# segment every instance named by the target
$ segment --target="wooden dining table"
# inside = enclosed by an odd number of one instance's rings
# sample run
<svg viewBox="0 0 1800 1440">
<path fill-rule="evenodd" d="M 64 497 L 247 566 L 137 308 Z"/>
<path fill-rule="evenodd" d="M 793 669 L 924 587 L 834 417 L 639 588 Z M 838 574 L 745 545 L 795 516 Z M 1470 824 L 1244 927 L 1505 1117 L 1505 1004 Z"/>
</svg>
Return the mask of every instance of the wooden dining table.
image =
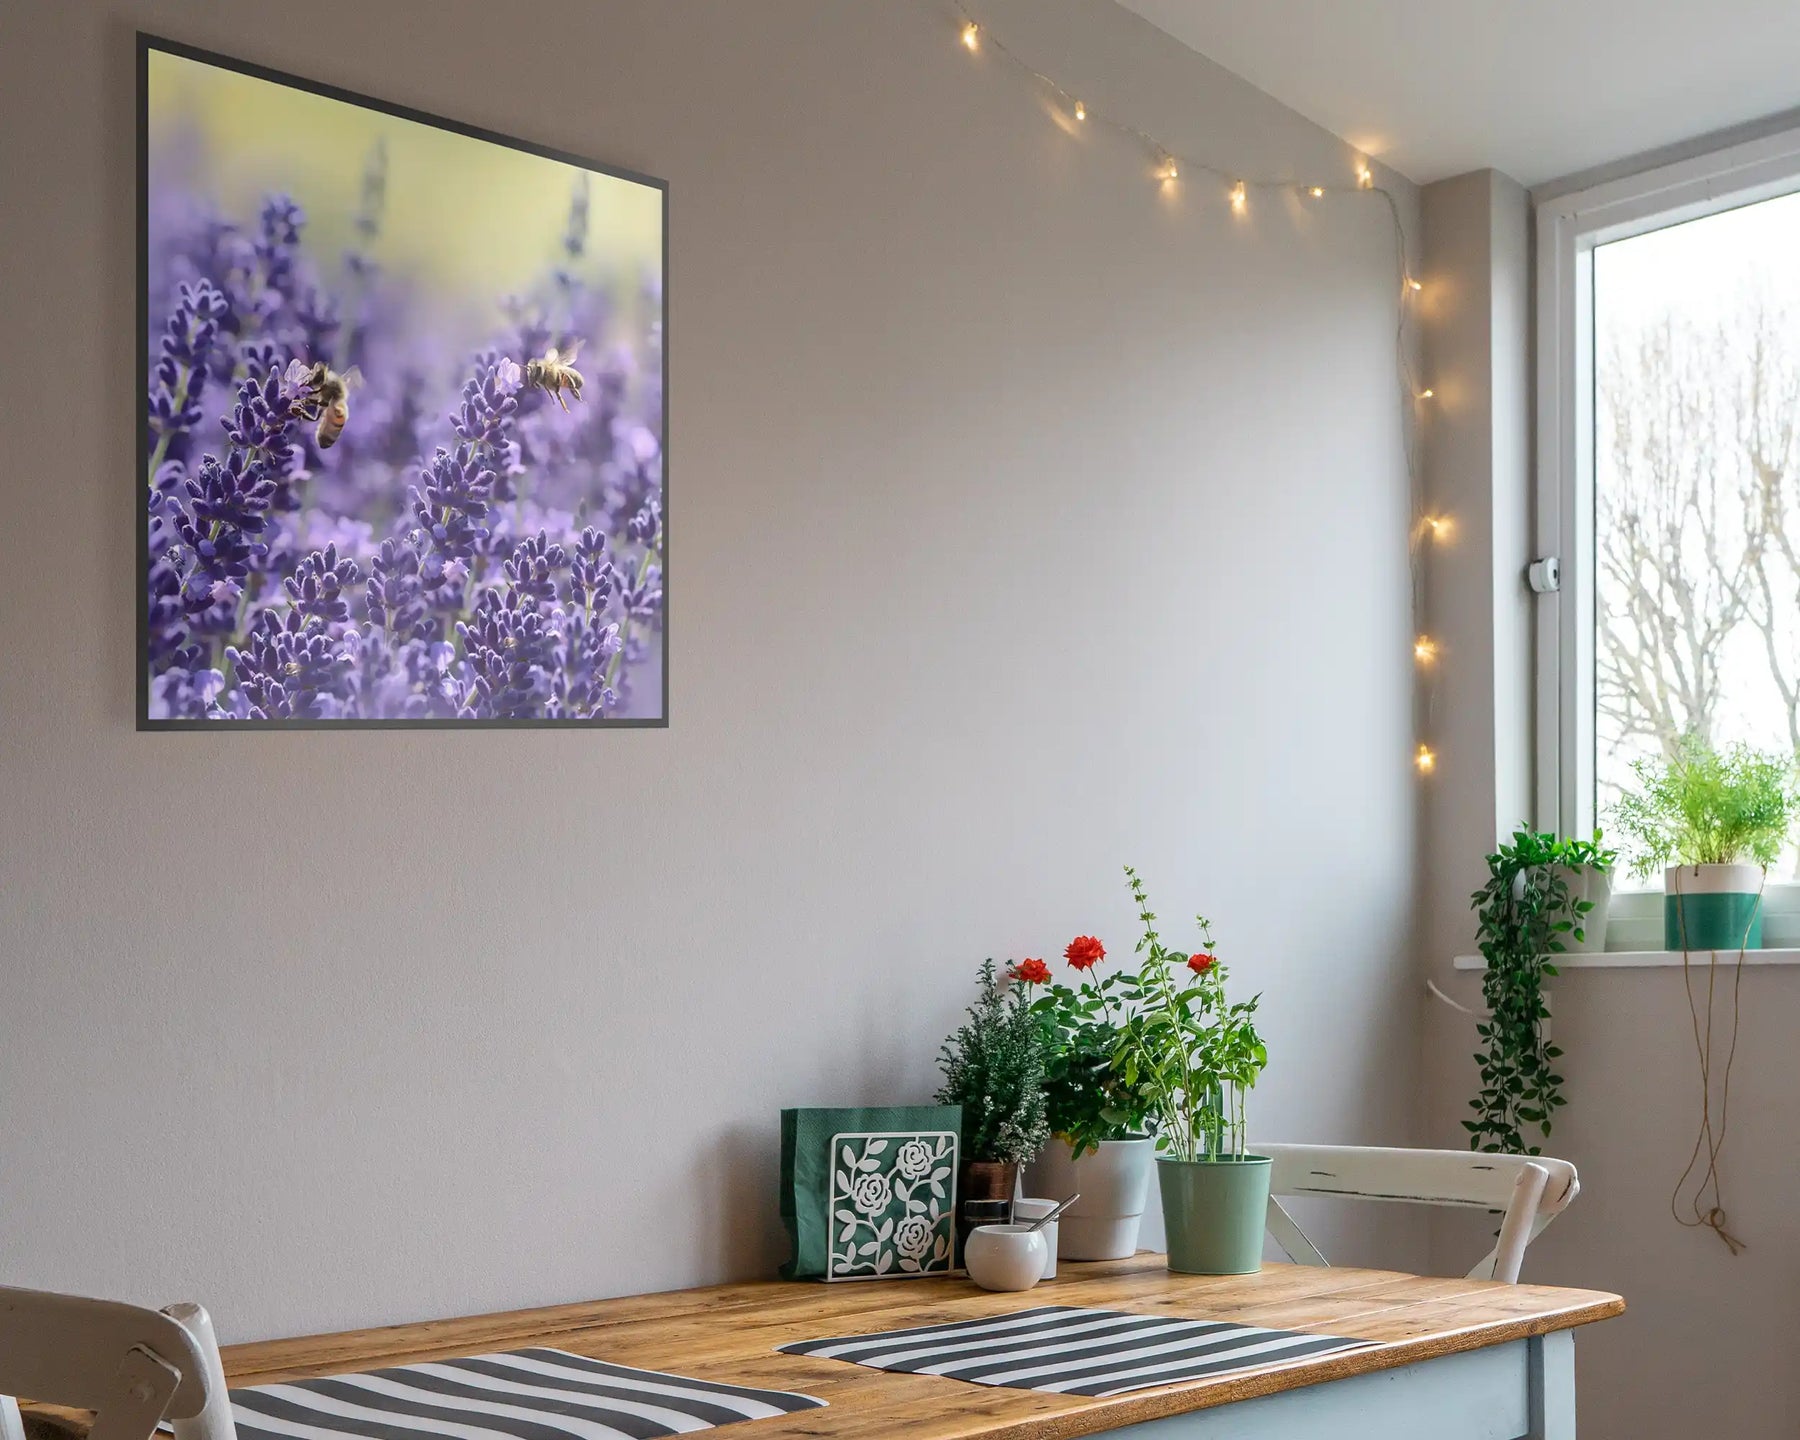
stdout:
<svg viewBox="0 0 1800 1440">
<path fill-rule="evenodd" d="M 1574 1434 L 1574 1330 L 1623 1312 L 1619 1296 L 1595 1291 L 1416 1276 L 1379 1270 L 1270 1265 L 1252 1276 L 1204 1277 L 1172 1274 L 1160 1255 L 1142 1253 L 1130 1260 L 1069 1265 L 1027 1294 L 986 1293 L 962 1277 L 855 1283 L 751 1282 L 229 1346 L 222 1356 L 232 1386 L 254 1385 L 536 1346 L 718 1382 L 804 1392 L 827 1406 L 730 1426 L 744 1440 L 861 1440 L 903 1436 L 918 1440 L 1052 1440 L 1114 1432 L 1148 1440 L 1571 1440 Z M 940 1377 L 879 1371 L 836 1360 L 779 1353 L 778 1347 L 815 1339 L 986 1318 L 1049 1304 L 1116 1309 L 1163 1317 L 1221 1320 L 1368 1340 L 1364 1347 L 1104 1398 L 985 1386 Z"/>
</svg>

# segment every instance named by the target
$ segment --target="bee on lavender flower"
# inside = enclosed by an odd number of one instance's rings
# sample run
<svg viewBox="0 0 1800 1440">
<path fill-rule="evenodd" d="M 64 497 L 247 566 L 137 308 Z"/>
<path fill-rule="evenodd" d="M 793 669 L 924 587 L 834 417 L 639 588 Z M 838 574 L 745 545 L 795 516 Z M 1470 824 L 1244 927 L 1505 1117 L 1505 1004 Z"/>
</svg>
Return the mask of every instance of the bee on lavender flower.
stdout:
<svg viewBox="0 0 1800 1440">
<path fill-rule="evenodd" d="M 563 397 L 565 392 L 580 400 L 584 377 L 573 365 L 583 342 L 577 338 L 564 350 L 551 346 L 542 357 L 529 360 L 525 367 L 526 382 L 553 395 L 566 413 L 569 407 Z"/>
<path fill-rule="evenodd" d="M 305 419 L 318 421 L 314 439 L 321 450 L 331 448 L 341 435 L 349 419 L 348 395 L 351 389 L 361 384 L 363 379 L 360 369 L 354 366 L 339 374 L 322 361 L 314 363 L 301 384 L 308 393 L 297 412 Z"/>
</svg>

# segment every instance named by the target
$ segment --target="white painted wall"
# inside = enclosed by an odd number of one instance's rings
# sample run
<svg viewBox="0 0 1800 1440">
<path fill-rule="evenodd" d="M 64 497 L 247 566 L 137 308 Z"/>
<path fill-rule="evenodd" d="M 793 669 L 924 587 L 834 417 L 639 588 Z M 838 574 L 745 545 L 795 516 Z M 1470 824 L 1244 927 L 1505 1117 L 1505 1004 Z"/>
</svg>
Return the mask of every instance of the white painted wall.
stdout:
<svg viewBox="0 0 1800 1440">
<path fill-rule="evenodd" d="M 780 1105 L 922 1099 L 980 957 L 1048 953 L 1082 930 L 1128 955 L 1134 937 L 1118 866 L 1136 862 L 1168 921 L 1205 906 L 1243 986 L 1263 988 L 1274 1063 L 1254 1108 L 1264 1135 L 1393 1143 L 1411 1139 L 1416 1042 L 1405 487 L 1393 378 L 1394 258 L 1378 201 L 1263 207 L 1242 223 L 1198 184 L 1158 195 L 1145 157 L 1092 128 L 1068 135 L 1019 79 L 964 51 L 934 4 L 326 1 L 290 8 L 90 0 L 0 7 L 0 253 L 6 256 L 0 436 L 0 1280 L 143 1300 L 204 1299 L 231 1340 L 768 1274 L 778 1256 L 774 1126 Z M 672 182 L 672 727 L 640 733 L 134 734 L 133 25 L 659 175 Z M 1121 10 L 1097 0 L 989 0 L 980 10 L 1025 55 L 1183 146 L 1264 173 L 1351 175 L 1346 147 Z M 1421 1232 L 1391 1213 L 1341 1236 L 1344 1255 L 1422 1261 Z"/>
<path fill-rule="evenodd" d="M 1669 1197 L 1692 1146 L 1701 1103 L 1691 1019 L 1679 970 L 1572 970 L 1550 983 L 1568 1107 L 1559 1114 L 1549 1151 L 1578 1165 L 1584 1194 L 1529 1251 L 1523 1279 L 1617 1291 L 1628 1301 L 1627 1315 L 1583 1331 L 1576 1342 L 1581 1433 L 1585 1440 L 1688 1440 L 1697 1436 L 1789 1440 L 1800 1431 L 1800 1378 L 1790 1360 L 1800 1313 L 1800 1234 L 1793 1143 L 1800 1096 L 1790 1039 L 1800 1020 L 1800 970 L 1758 967 L 1746 973 L 1724 1180 L 1730 1226 L 1751 1248 L 1734 1259 L 1711 1233 L 1681 1228 L 1670 1215 Z M 1429 186 L 1421 192 L 1428 281 L 1424 352 L 1432 382 L 1447 403 L 1432 410 L 1425 444 L 1432 504 L 1457 515 L 1461 542 L 1432 563 L 1427 607 L 1446 644 L 1437 689 L 1442 758 L 1424 805 L 1426 876 L 1420 918 L 1426 973 L 1469 1007 L 1480 1005 L 1479 976 L 1452 971 L 1452 956 L 1474 948 L 1468 895 L 1486 876 L 1482 856 L 1529 813 L 1530 600 L 1520 576 L 1531 555 L 1529 438 L 1530 216 L 1526 194 L 1506 177 L 1483 171 Z M 1458 1147 L 1476 1081 L 1474 1022 L 1434 1003 L 1424 1027 L 1428 1141 Z M 1434 1223 L 1431 1262 L 1442 1272 L 1470 1262 L 1490 1241 L 1479 1218 L 1447 1216 Z M 1730 990 L 1721 994 L 1717 1043 L 1723 1051 Z"/>
</svg>

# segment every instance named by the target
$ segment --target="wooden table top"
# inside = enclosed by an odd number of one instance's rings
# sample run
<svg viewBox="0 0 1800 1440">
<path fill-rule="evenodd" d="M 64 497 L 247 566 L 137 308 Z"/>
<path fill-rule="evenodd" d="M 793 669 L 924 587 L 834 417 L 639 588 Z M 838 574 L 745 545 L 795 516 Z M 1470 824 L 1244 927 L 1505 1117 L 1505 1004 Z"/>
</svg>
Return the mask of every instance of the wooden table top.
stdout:
<svg viewBox="0 0 1800 1440">
<path fill-rule="evenodd" d="M 1413 1276 L 1387 1271 L 1271 1265 L 1256 1276 L 1198 1277 L 1169 1274 L 1161 1256 L 1143 1253 L 1128 1261 L 1065 1265 L 1058 1277 L 1024 1294 L 989 1294 L 960 1278 L 858 1283 L 754 1282 L 226 1347 L 222 1358 L 233 1385 L 256 1384 L 535 1345 L 716 1381 L 804 1392 L 828 1401 L 830 1407 L 731 1426 L 748 1440 L 800 1437 L 888 1437 L 902 1432 L 919 1440 L 1066 1440 L 1166 1416 L 1586 1324 L 1622 1313 L 1619 1297 L 1592 1291 Z M 1218 1319 L 1377 1341 L 1377 1346 L 1104 1399 L 982 1386 L 944 1378 L 882 1372 L 844 1362 L 775 1353 L 778 1346 L 835 1335 L 891 1330 L 1001 1314 L 1046 1304 L 1104 1307 L 1149 1314 Z"/>
</svg>

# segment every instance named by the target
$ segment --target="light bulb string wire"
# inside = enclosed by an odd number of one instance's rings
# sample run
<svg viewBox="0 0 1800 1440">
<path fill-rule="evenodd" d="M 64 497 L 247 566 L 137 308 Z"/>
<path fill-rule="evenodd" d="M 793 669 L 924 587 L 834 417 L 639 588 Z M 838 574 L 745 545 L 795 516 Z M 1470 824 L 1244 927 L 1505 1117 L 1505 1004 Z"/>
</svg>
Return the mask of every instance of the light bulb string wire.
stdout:
<svg viewBox="0 0 1800 1440">
<path fill-rule="evenodd" d="M 1106 128 L 1151 153 L 1158 164 L 1173 164 L 1181 177 L 1195 172 L 1215 178 L 1227 186 L 1227 196 L 1236 209 L 1235 193 L 1261 192 L 1380 199 L 1393 238 L 1396 309 L 1394 348 L 1399 388 L 1401 445 L 1407 475 L 1410 518 L 1407 547 L 1413 634 L 1425 633 L 1425 537 L 1430 529 L 1420 471 L 1416 410 L 1423 397 L 1407 345 L 1409 317 L 1408 296 L 1414 285 L 1408 238 L 1398 203 L 1391 190 L 1375 182 L 1371 170 L 1369 183 L 1329 184 L 1258 176 L 1228 170 L 1210 161 L 1194 157 L 1166 143 L 1143 127 L 1109 112 L 1085 96 L 1079 96 L 1011 48 L 959 0 L 949 0 L 967 33 L 975 34 L 978 49 L 984 47 L 1072 110 L 1078 105 L 1083 111 L 1082 125 Z M 1420 674 L 1415 681 L 1415 717 L 1421 731 L 1428 730 L 1435 707 L 1435 688 L 1429 675 Z"/>
</svg>

